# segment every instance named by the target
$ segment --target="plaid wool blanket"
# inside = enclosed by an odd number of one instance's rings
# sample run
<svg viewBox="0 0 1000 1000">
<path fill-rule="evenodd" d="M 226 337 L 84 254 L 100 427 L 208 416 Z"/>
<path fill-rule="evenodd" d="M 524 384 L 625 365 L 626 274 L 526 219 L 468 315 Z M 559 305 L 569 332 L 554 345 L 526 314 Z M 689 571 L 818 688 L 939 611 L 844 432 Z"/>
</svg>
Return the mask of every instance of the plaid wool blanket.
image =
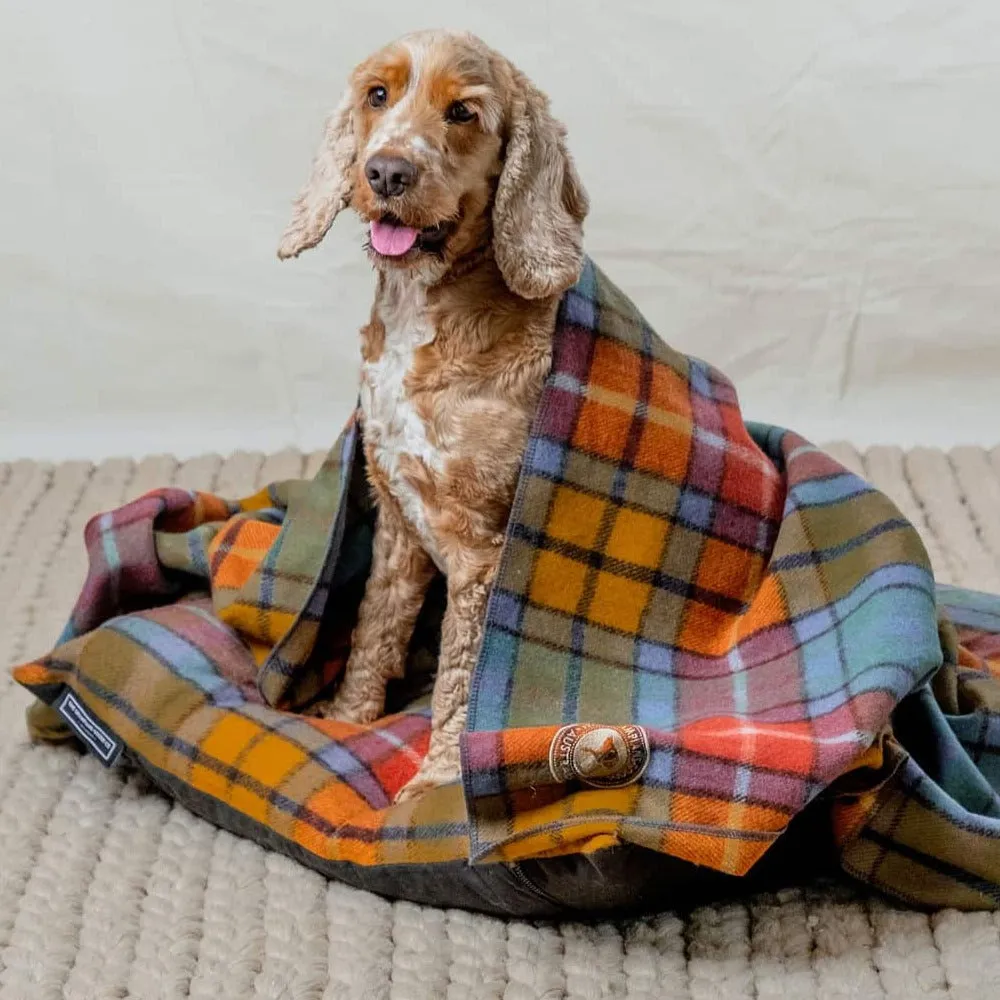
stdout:
<svg viewBox="0 0 1000 1000">
<path fill-rule="evenodd" d="M 308 706 L 338 683 L 368 568 L 374 515 L 365 485 L 358 422 L 352 418 L 315 480 L 278 483 L 241 502 L 172 488 L 156 491 L 88 524 L 89 577 L 56 649 L 13 672 L 38 698 L 28 722 L 35 737 L 57 741 L 73 734 L 110 766 L 125 757 L 197 812 L 309 863 L 390 864 L 511 860 L 574 853 L 629 842 L 737 876 L 748 872 L 801 810 L 824 810 L 849 873 L 913 904 L 991 909 L 1000 897 L 1000 599 L 936 586 L 919 536 L 888 499 L 791 431 L 743 421 L 733 387 L 717 370 L 667 347 L 614 285 L 590 261 L 559 309 L 552 366 L 533 425 L 475 674 L 462 750 L 462 781 L 396 807 L 392 797 L 414 773 L 429 738 L 428 681 L 434 662 L 443 591 L 432 590 L 412 644 L 410 673 L 392 692 L 391 714 L 369 727 L 309 717 Z"/>
</svg>

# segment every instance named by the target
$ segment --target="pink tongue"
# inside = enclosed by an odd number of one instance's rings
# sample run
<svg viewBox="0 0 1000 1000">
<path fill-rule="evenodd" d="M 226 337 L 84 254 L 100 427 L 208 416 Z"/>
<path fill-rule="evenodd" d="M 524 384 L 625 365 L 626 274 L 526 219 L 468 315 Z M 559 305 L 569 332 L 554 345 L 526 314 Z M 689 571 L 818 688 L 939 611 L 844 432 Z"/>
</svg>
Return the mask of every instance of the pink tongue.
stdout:
<svg viewBox="0 0 1000 1000">
<path fill-rule="evenodd" d="M 401 256 L 410 250 L 416 241 L 418 234 L 416 229 L 404 226 L 399 226 L 378 221 L 373 221 L 370 228 L 371 244 L 378 253 L 387 256 Z"/>
</svg>

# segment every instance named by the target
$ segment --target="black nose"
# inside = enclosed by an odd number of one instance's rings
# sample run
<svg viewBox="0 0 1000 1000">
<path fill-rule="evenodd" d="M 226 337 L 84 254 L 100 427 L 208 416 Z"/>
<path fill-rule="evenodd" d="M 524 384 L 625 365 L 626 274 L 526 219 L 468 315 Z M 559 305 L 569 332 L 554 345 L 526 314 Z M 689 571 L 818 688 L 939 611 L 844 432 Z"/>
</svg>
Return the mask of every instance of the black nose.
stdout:
<svg viewBox="0 0 1000 1000">
<path fill-rule="evenodd" d="M 375 193 L 382 197 L 395 197 L 400 195 L 417 180 L 417 168 L 404 158 L 378 155 L 369 159 L 365 167 L 365 174 L 370 186 Z"/>
</svg>

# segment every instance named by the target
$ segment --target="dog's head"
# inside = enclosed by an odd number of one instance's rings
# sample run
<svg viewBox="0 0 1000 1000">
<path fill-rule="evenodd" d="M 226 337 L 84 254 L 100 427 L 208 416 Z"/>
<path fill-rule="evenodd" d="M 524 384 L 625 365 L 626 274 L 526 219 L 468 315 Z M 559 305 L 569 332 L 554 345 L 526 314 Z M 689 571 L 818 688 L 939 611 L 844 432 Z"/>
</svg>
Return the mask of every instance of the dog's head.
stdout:
<svg viewBox="0 0 1000 1000">
<path fill-rule="evenodd" d="M 328 122 L 307 184 L 299 196 L 278 251 L 280 258 L 293 257 L 320 242 L 340 211 L 350 205 L 369 226 L 369 253 L 379 268 L 408 269 L 432 280 L 444 275 L 453 262 L 492 239 L 496 261 L 509 288 L 526 299 L 560 294 L 577 280 L 582 264 L 582 223 L 589 207 L 587 197 L 565 146 L 565 129 L 551 117 L 547 98 L 511 64 L 472 35 L 434 31 L 408 35 L 367 59 L 352 73 L 347 90 Z"/>
</svg>

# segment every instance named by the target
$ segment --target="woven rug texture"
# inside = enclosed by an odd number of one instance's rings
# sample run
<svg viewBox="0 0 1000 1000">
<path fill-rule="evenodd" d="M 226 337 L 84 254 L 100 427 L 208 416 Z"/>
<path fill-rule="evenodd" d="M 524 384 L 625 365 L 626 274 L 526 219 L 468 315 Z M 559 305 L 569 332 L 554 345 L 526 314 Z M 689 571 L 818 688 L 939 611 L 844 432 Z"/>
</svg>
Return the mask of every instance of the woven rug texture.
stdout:
<svg viewBox="0 0 1000 1000">
<path fill-rule="evenodd" d="M 28 745 L 22 717 L 29 698 L 0 671 L 0 1000 L 202 999 L 333 1000 L 595 1000 L 599 998 L 795 998 L 1000 998 L 1000 914 L 912 913 L 844 886 L 813 886 L 631 923 L 536 925 L 389 902 L 330 882 L 280 856 L 214 828 L 144 786 L 70 750 Z M 82 531 L 87 518 L 160 485 L 174 484 L 239 497 L 269 481 L 314 473 L 323 456 L 288 451 L 275 455 L 204 456 L 181 463 L 164 456 L 132 461 L 0 464 L 0 667 L 50 649 L 63 625 L 85 573 Z M 941 581 L 1000 592 L 1000 451 L 874 448 L 863 454 L 844 444 L 828 448 L 840 461 L 888 493 L 922 533 Z"/>
</svg>

